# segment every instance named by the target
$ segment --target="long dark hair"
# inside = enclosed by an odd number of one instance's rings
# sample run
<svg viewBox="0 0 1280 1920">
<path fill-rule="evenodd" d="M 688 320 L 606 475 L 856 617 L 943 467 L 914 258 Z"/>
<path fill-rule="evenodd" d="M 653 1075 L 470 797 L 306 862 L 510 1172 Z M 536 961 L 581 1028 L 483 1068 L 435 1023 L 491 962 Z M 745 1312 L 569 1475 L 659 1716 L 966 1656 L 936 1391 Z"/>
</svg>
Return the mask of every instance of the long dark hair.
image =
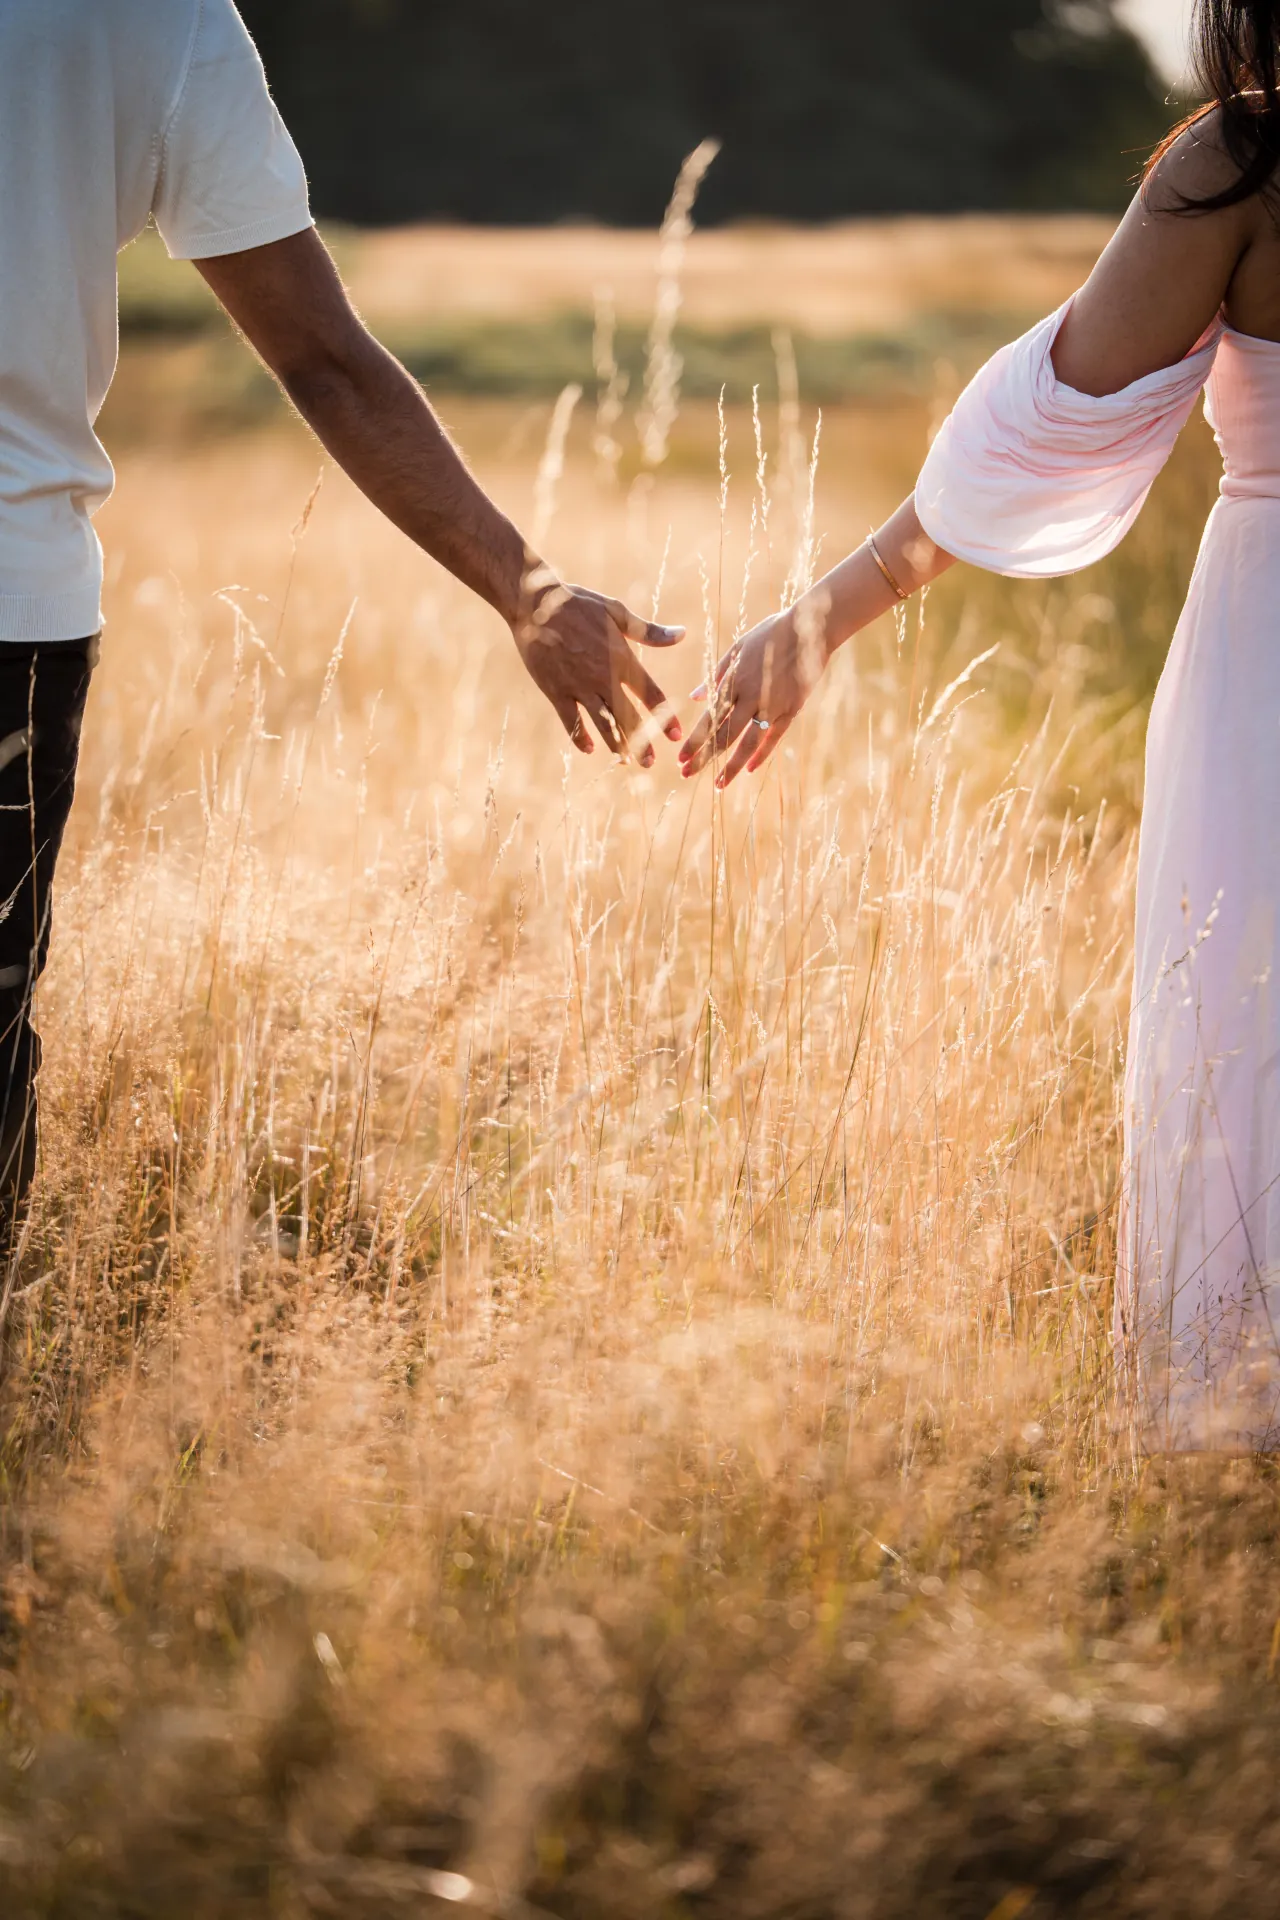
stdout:
<svg viewBox="0 0 1280 1920">
<path fill-rule="evenodd" d="M 1207 102 L 1171 133 L 1153 157 L 1152 166 L 1187 127 L 1217 110 L 1226 154 L 1238 171 L 1238 179 L 1215 194 L 1197 199 L 1183 199 L 1183 211 L 1210 212 L 1233 206 L 1272 186 L 1280 158 L 1280 0 L 1196 0 L 1193 34 L 1193 82 Z"/>
</svg>

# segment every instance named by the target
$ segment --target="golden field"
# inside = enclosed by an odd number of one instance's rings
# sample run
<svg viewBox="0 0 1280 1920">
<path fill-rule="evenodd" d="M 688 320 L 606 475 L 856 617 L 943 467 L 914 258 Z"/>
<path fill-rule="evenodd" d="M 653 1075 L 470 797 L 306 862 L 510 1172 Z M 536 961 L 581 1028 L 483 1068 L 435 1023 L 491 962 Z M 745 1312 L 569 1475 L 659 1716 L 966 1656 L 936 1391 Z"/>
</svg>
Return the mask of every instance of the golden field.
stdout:
<svg viewBox="0 0 1280 1920">
<path fill-rule="evenodd" d="M 971 216 L 857 221 L 809 229 L 763 223 L 693 232 L 681 274 L 683 315 L 696 326 L 731 326 L 757 319 L 832 336 L 861 327 L 908 325 L 921 309 L 940 304 L 973 311 L 1054 307 L 1086 276 L 1112 227 L 1100 216 L 1022 217 Z M 608 287 L 619 316 L 647 320 L 653 308 L 655 251 L 652 237 L 640 232 L 569 226 L 554 231 L 429 226 L 347 237 L 348 279 L 355 302 L 376 326 L 390 328 L 425 316 L 528 317 L 590 306 L 598 289 Z"/>
<path fill-rule="evenodd" d="M 907 397 L 919 405 L 972 371 L 995 346 L 1062 301 L 1087 274 L 1111 227 L 1097 217 L 976 218 L 910 219 L 799 229 L 763 224 L 692 233 L 683 252 L 678 339 L 686 398 L 750 405 L 753 388 L 776 391 L 776 334 L 784 331 L 810 405 L 858 402 L 874 410 Z M 611 336 L 621 379 L 636 399 L 644 387 L 660 259 L 653 235 L 567 225 L 551 232 L 430 226 L 381 232 L 331 231 L 327 234 L 360 313 L 435 394 L 503 397 L 509 413 L 554 400 L 568 383 L 593 388 L 602 321 Z M 281 417 L 280 398 L 268 376 L 236 348 L 196 270 L 168 262 L 158 236 L 149 232 L 121 257 L 122 365 L 106 414 L 107 433 L 118 448 L 158 440 L 189 447 L 192 439 Z"/>
<path fill-rule="evenodd" d="M 681 274 L 682 311 L 695 326 L 735 326 L 757 320 L 830 335 L 876 325 L 906 326 L 925 308 L 941 305 L 983 313 L 1005 309 L 1046 311 L 1070 293 L 1090 269 L 1114 225 L 1103 216 L 976 216 L 853 221 L 808 229 L 762 223 L 693 232 L 687 240 Z M 618 317 L 648 322 L 653 312 L 658 255 L 652 234 L 567 223 L 552 230 L 435 225 L 374 231 L 339 229 L 329 233 L 353 299 L 369 323 L 383 332 L 430 319 L 537 319 L 592 305 L 599 290 L 608 289 Z M 124 306 L 145 294 L 172 306 L 202 298 L 195 270 L 168 262 L 153 233 L 123 256 Z"/>
<path fill-rule="evenodd" d="M 158 345 L 147 407 L 123 389 L 121 487 L 104 515 L 109 613 L 39 1013 L 46 1044 L 42 1161 L 29 1230 L 3 1281 L 3 1600 L 0 1606 L 0 1886 L 15 1917 L 481 1913 L 609 1920 L 1271 1914 L 1276 1850 L 1277 1488 L 1270 1463 L 1141 1462 L 1111 1418 L 1108 1345 L 1122 1052 L 1143 715 L 1216 478 L 1203 429 L 1192 430 L 1125 550 L 1082 579 L 1030 589 L 961 574 L 848 648 L 764 775 L 729 791 L 569 754 L 497 622 L 373 514 L 292 422 L 187 442 L 160 405 L 188 347 Z M 828 410 L 764 390 L 759 409 L 686 406 L 656 467 L 638 454 L 633 392 L 616 421 L 583 395 L 557 476 L 545 399 L 440 398 L 481 477 L 568 573 L 688 623 L 690 638 L 653 668 L 679 702 L 734 633 L 853 543 L 905 493 L 956 371 L 939 366 L 934 393 Z M 833 325 L 851 246 L 878 325 L 991 292 L 1001 312 L 1056 303 L 1104 233 L 988 222 L 843 234 L 705 235 L 690 254 L 689 293 L 706 321 Z M 580 303 L 604 252 L 620 312 L 652 282 L 653 240 L 549 235 L 369 239 L 349 273 L 371 315 L 454 273 L 530 314 Z"/>
</svg>

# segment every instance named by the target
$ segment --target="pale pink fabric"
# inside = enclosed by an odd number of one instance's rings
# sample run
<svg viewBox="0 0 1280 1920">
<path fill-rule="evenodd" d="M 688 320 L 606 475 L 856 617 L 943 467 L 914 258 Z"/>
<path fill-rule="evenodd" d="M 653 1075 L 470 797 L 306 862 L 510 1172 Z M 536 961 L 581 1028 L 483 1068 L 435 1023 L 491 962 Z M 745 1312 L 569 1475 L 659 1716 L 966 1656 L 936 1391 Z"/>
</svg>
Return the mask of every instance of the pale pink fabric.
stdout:
<svg viewBox="0 0 1280 1920">
<path fill-rule="evenodd" d="M 1071 303 L 993 356 L 969 384 L 936 437 L 918 480 L 915 501 L 921 524 L 937 543 L 955 556 L 997 573 L 1027 578 L 1059 575 L 1088 565 L 1109 553 L 1130 529 L 1209 377 L 1222 328 L 1214 326 L 1188 358 L 1101 399 L 1083 395 L 1061 384 L 1054 373 L 1050 350 Z"/>
<path fill-rule="evenodd" d="M 1104 400 L 1089 400 L 1058 385 L 1048 357 L 1059 314 L 992 361 L 965 393 L 931 451 L 916 498 L 925 527 L 944 548 L 1009 575 L 1065 572 L 1111 549 L 1131 523 L 1207 375 L 1207 406 L 1226 469 L 1151 712 L 1138 874 L 1134 992 L 1126 1073 L 1126 1171 L 1116 1311 L 1123 1407 L 1136 1435 L 1160 1448 L 1280 1445 L 1280 812 L 1280 346 L 1219 327 L 1187 360 Z"/>
</svg>

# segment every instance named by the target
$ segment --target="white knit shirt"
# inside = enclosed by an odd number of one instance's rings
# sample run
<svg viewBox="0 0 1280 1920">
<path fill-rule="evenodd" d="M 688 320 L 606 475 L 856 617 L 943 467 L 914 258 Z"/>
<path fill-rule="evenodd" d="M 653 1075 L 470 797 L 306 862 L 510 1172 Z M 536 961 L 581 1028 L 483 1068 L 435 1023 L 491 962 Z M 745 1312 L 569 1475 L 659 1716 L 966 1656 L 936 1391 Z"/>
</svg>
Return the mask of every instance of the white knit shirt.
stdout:
<svg viewBox="0 0 1280 1920">
<path fill-rule="evenodd" d="M 94 428 L 118 358 L 116 254 L 154 217 L 172 256 L 194 260 L 240 251 L 303 232 L 311 223 L 303 165 L 268 94 L 261 63 L 231 0 L 0 0 L 0 641 L 80 638 L 101 625 L 102 553 L 90 519 L 112 490 L 113 471 Z"/>
</svg>

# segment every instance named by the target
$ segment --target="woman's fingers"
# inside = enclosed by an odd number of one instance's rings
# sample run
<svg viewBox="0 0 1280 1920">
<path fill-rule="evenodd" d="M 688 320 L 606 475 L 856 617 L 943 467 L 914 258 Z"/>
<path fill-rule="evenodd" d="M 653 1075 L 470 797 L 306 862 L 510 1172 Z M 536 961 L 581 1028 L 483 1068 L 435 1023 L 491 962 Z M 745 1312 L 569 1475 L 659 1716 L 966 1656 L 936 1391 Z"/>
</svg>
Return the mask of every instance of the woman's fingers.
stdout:
<svg viewBox="0 0 1280 1920">
<path fill-rule="evenodd" d="M 741 647 L 736 644 L 721 656 L 711 677 L 713 687 L 718 690 L 723 684 L 726 676 L 737 664 L 741 658 Z M 690 698 L 700 701 L 706 699 L 708 694 L 708 686 L 705 680 L 692 690 Z"/>
<path fill-rule="evenodd" d="M 747 728 L 728 761 L 717 776 L 716 787 L 723 790 L 751 763 L 757 752 L 757 742 L 765 737 L 754 721 Z"/>
<path fill-rule="evenodd" d="M 795 714 L 784 714 L 772 720 L 765 731 L 754 722 L 740 742 L 729 761 L 716 779 L 717 788 L 725 788 L 743 771 L 754 773 L 764 765 L 792 724 Z"/>
<path fill-rule="evenodd" d="M 713 714 L 704 715 L 682 753 L 683 773 L 689 777 L 701 770 L 717 753 L 733 745 L 734 749 L 716 779 L 717 788 L 724 789 L 744 771 L 754 772 L 763 766 L 793 723 L 794 712 L 773 718 L 764 730 L 754 714 L 749 713 L 747 702 L 739 700 L 712 736 Z"/>
<path fill-rule="evenodd" d="M 728 706 L 721 700 L 708 714 L 704 715 L 681 754 L 682 771 L 686 778 L 700 771 L 712 758 L 728 749 L 737 740 L 752 718 L 753 705 L 741 696 Z"/>
<path fill-rule="evenodd" d="M 719 696 L 700 720 L 680 753 L 682 771 L 687 777 L 695 774 L 729 742 L 726 731 L 733 710 Z"/>
<path fill-rule="evenodd" d="M 701 716 L 682 747 L 679 755 L 682 771 L 687 774 L 697 770 L 702 763 L 703 750 L 710 737 L 714 723 L 714 714 L 709 711 Z"/>
<path fill-rule="evenodd" d="M 715 740 L 715 752 L 720 753 L 726 751 L 738 738 L 753 720 L 753 704 L 749 704 L 745 698 L 737 698 L 728 709 L 716 731 Z"/>
<path fill-rule="evenodd" d="M 699 720 L 680 754 L 683 772 L 688 775 L 698 772 L 711 755 L 722 751 L 735 740 L 754 711 L 759 698 L 758 684 L 748 662 L 745 667 L 741 649 L 734 647 L 722 659 L 716 668 L 716 691 L 707 711 Z M 695 691 L 705 698 L 704 688 Z"/>
<path fill-rule="evenodd" d="M 794 714 L 787 714 L 773 721 L 767 732 L 761 734 L 759 743 L 753 743 L 754 751 L 747 764 L 747 770 L 752 773 L 756 772 L 765 764 L 789 729 L 794 719 Z"/>
</svg>

